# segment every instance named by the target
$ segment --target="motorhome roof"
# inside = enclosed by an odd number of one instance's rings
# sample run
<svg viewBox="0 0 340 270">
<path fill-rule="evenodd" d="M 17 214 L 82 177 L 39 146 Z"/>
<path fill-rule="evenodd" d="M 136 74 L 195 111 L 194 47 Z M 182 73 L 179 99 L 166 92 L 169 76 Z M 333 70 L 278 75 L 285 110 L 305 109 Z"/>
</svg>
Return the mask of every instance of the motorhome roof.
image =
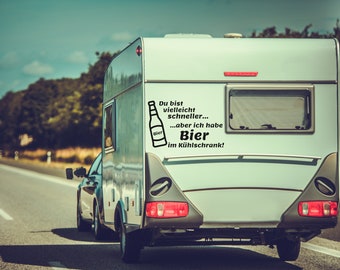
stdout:
<svg viewBox="0 0 340 270">
<path fill-rule="evenodd" d="M 334 39 L 270 39 L 248 38 L 207 38 L 177 37 L 172 34 L 171 38 L 138 38 L 126 48 L 112 61 L 105 75 L 107 81 L 111 82 L 115 87 L 110 90 L 118 93 L 131 86 L 142 81 L 149 83 L 158 82 L 210 82 L 217 83 L 240 82 L 293 82 L 312 83 L 316 82 L 327 83 L 335 83 L 338 79 L 337 60 L 338 42 Z M 113 83 L 115 81 L 121 81 L 121 84 Z M 113 95 L 108 93 L 108 97 Z"/>
</svg>

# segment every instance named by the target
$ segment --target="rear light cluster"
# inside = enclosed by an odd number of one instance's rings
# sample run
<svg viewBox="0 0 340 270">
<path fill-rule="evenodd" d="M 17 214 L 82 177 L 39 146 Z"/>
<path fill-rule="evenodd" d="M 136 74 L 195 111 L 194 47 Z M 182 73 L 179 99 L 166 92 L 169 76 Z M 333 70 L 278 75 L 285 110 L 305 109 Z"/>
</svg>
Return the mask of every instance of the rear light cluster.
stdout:
<svg viewBox="0 0 340 270">
<path fill-rule="evenodd" d="M 258 72 L 256 72 L 250 71 L 252 72 L 244 71 L 237 72 L 231 71 L 226 71 L 225 73 L 224 71 L 224 76 L 233 77 L 256 77 L 258 74 Z"/>
<path fill-rule="evenodd" d="M 300 216 L 313 217 L 333 217 L 337 216 L 338 212 L 338 203 L 333 201 L 307 201 L 305 202 L 299 202 L 298 208 L 298 212 Z"/>
<path fill-rule="evenodd" d="M 152 218 L 171 218 L 184 217 L 188 215 L 189 211 L 188 203 L 184 202 L 150 202 L 146 204 L 146 216 Z"/>
</svg>

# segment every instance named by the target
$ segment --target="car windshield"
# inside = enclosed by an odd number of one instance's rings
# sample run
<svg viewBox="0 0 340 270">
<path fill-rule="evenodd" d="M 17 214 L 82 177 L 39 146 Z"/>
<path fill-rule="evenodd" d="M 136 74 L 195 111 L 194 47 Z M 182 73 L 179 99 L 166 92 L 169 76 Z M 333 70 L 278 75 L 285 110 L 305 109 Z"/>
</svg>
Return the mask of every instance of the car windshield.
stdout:
<svg viewBox="0 0 340 270">
<path fill-rule="evenodd" d="M 101 157 L 101 152 L 96 158 L 93 163 L 89 171 L 89 175 L 92 175 L 94 173 L 98 174 L 102 174 Z"/>
</svg>

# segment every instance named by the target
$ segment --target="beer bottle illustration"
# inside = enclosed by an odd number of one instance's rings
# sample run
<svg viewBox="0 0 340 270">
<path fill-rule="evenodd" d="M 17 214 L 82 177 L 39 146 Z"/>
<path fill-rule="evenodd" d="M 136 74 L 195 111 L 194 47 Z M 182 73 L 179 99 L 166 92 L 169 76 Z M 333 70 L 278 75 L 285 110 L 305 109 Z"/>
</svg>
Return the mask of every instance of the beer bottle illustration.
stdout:
<svg viewBox="0 0 340 270">
<path fill-rule="evenodd" d="M 166 135 L 165 135 L 163 123 L 159 116 L 156 108 L 155 101 L 150 101 L 148 102 L 149 108 L 149 116 L 150 114 L 149 126 L 152 142 L 152 143 L 154 147 L 158 147 L 163 146 L 167 144 Z"/>
</svg>

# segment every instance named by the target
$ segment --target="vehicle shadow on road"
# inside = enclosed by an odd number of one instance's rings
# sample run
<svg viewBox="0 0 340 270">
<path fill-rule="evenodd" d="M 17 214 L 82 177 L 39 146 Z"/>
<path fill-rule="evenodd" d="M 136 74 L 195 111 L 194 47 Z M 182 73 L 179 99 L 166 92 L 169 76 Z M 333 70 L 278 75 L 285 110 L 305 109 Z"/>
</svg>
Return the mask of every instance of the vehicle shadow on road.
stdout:
<svg viewBox="0 0 340 270">
<path fill-rule="evenodd" d="M 5 267 L 32 269 L 37 266 L 50 267 L 52 263 L 58 262 L 64 267 L 74 269 L 82 269 L 86 270 L 101 269 L 129 269 L 152 270 L 160 269 L 165 270 L 216 269 L 243 269 L 247 270 L 253 269 L 299 270 L 303 269 L 288 263 L 283 262 L 278 259 L 237 247 L 223 247 L 219 246 L 203 247 L 175 247 L 147 248 L 142 251 L 140 262 L 135 264 L 124 264 L 120 258 L 119 244 L 115 243 L 100 243 L 96 244 L 41 245 L 24 245 L 0 246 L 0 252 L 2 260 L 1 264 Z"/>
<path fill-rule="evenodd" d="M 0 254 L 2 262 L 0 260 L 0 267 L 33 269 L 37 266 L 48 267 L 56 263 L 62 267 L 77 269 L 91 270 L 96 269 L 134 269 L 147 270 L 160 269 L 164 270 L 219 269 L 252 269 L 301 270 L 302 268 L 293 265 L 282 261 L 275 257 L 268 256 L 242 247 L 218 246 L 173 247 L 147 247 L 142 250 L 139 263 L 133 264 L 124 264 L 120 258 L 120 248 L 119 243 L 113 242 L 112 238 L 102 241 L 96 241 L 92 232 L 80 232 L 75 228 L 57 228 L 52 230 L 52 233 L 61 238 L 67 239 L 69 243 L 56 245 L 52 244 L 40 245 L 12 245 L 0 246 Z"/>
<path fill-rule="evenodd" d="M 88 242 L 110 242 L 117 241 L 117 237 L 113 233 L 108 232 L 106 238 L 102 240 L 98 241 L 99 240 L 95 240 L 94 235 L 92 231 L 88 232 L 80 232 L 75 228 L 58 228 L 56 229 L 52 229 L 52 232 L 60 237 L 75 241 Z"/>
<path fill-rule="evenodd" d="M 256 269 L 297 270 L 302 268 L 269 256 L 264 255 L 253 251 L 238 247 L 222 246 L 197 246 L 195 247 L 173 247 L 151 248 L 146 248 L 142 253 L 140 263 L 144 266 L 149 266 L 141 269 L 200 269 L 226 269 L 230 270 L 249 269 Z"/>
</svg>

